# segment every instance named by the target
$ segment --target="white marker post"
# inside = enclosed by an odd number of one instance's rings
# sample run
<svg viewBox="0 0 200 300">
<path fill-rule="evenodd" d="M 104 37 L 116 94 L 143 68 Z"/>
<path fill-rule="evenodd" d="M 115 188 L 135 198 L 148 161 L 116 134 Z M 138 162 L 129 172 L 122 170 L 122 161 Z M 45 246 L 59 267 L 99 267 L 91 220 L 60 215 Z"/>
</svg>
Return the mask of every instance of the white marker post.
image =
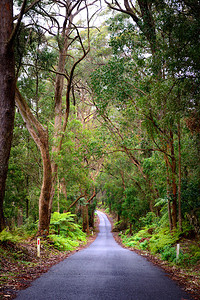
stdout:
<svg viewBox="0 0 200 300">
<path fill-rule="evenodd" d="M 37 257 L 40 257 L 40 238 L 37 238 Z"/>
<path fill-rule="evenodd" d="M 178 260 L 180 251 L 180 244 L 177 244 L 177 251 L 176 256 L 176 260 Z"/>
</svg>

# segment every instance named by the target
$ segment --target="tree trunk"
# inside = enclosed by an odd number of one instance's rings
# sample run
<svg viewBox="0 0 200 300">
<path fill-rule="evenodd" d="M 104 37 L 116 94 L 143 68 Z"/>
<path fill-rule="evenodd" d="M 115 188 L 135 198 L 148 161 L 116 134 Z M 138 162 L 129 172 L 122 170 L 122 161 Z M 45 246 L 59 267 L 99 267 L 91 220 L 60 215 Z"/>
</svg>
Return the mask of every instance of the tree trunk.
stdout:
<svg viewBox="0 0 200 300">
<path fill-rule="evenodd" d="M 90 204 L 88 204 L 84 207 L 86 207 L 86 232 L 88 236 L 89 234 L 89 220 L 88 209 L 88 205 Z"/>
<path fill-rule="evenodd" d="M 89 223 L 92 228 L 94 228 L 94 223 L 95 213 L 94 215 L 95 212 L 93 208 L 91 214 L 90 218 Z"/>
<path fill-rule="evenodd" d="M 132 234 L 132 223 L 130 221 L 129 228 L 129 232 L 131 236 Z"/>
<path fill-rule="evenodd" d="M 167 162 L 165 159 L 166 163 L 167 177 L 167 196 L 168 212 L 169 223 L 170 233 L 172 230 L 172 221 L 171 212 L 170 197 L 170 186 L 169 175 L 169 171 Z"/>
<path fill-rule="evenodd" d="M 43 180 L 39 201 L 39 219 L 38 234 L 46 236 L 49 232 L 49 226 L 50 222 L 49 213 L 49 207 L 50 195 L 52 183 L 52 177 L 51 164 L 49 152 L 48 131 L 46 130 L 42 132 L 42 136 L 40 136 L 40 142 L 37 144 L 40 150 L 42 158 L 43 166 Z"/>
<path fill-rule="evenodd" d="M 179 227 L 180 231 L 182 231 L 182 224 L 181 207 L 181 136 L 180 123 L 180 119 L 178 122 L 178 150 L 179 156 L 178 165 L 179 175 L 178 192 L 178 206 L 179 210 L 178 211 Z"/>
<path fill-rule="evenodd" d="M 176 175 L 176 161 L 174 151 L 174 146 L 173 133 L 174 132 L 170 131 L 170 138 L 171 156 L 171 162 L 172 180 L 172 198 L 173 196 L 172 203 L 172 222 L 173 228 L 176 228 L 177 226 L 177 192 Z"/>
<path fill-rule="evenodd" d="M 78 201 L 79 200 L 83 197 L 85 197 L 85 195 L 82 195 L 78 197 L 69 207 L 66 211 L 66 212 L 70 212 L 69 211 Z"/>
<path fill-rule="evenodd" d="M 50 157 L 49 152 L 48 130 L 44 128 L 34 116 L 31 111 L 26 102 L 21 95 L 18 89 L 16 91 L 16 102 L 22 116 L 26 124 L 26 126 L 40 151 L 42 157 L 43 167 L 43 179 L 41 191 L 39 201 L 39 217 L 38 234 L 43 235 L 47 235 L 49 231 L 50 218 L 49 215 L 49 207 L 50 195 L 52 183 L 52 174 Z"/>
<path fill-rule="evenodd" d="M 8 167 L 8 162 L 10 154 L 11 144 L 12 140 L 14 123 L 15 105 L 15 76 L 14 53 L 12 43 L 8 43 L 12 33 L 13 29 L 13 0 L 1 0 L 0 11 L 0 231 L 4 230 L 5 224 L 5 220 L 3 210 L 3 204 L 5 192 L 5 187 L 7 175 Z"/>
<path fill-rule="evenodd" d="M 71 29 L 71 23 L 73 19 L 72 15 L 70 15 L 70 21 L 71 21 L 67 29 L 65 26 L 66 24 L 64 21 L 64 25 L 62 34 L 63 42 L 64 40 L 63 45 L 59 50 L 59 58 L 58 62 L 56 78 L 55 85 L 55 112 L 54 129 L 55 129 L 53 138 L 55 142 L 52 148 L 52 154 L 59 154 L 62 144 L 62 132 L 66 130 L 65 129 L 62 124 L 63 114 L 63 108 L 62 101 L 64 85 L 64 80 L 65 68 L 66 58 L 68 47 L 68 36 Z M 53 160 L 51 165 L 53 178 L 52 179 L 52 186 L 49 207 L 49 217 L 51 214 L 52 208 L 54 195 L 55 191 L 55 187 L 58 169 L 58 167 L 57 163 Z M 68 113 L 69 115 L 69 110 Z"/>
<path fill-rule="evenodd" d="M 67 202 L 67 197 L 68 199 L 67 195 L 66 184 L 64 176 L 61 180 L 60 185 L 61 183 L 61 189 L 63 194 L 65 198 L 66 204 Z"/>
<path fill-rule="evenodd" d="M 29 199 L 27 195 L 26 200 L 26 219 L 28 219 L 29 215 Z M 26 188 L 28 192 L 29 190 L 29 178 L 27 174 L 26 179 Z"/>
<path fill-rule="evenodd" d="M 23 209 L 21 206 L 19 209 L 18 207 L 17 221 L 17 226 L 19 227 L 23 225 Z"/>
<path fill-rule="evenodd" d="M 86 219 L 85 221 L 86 217 L 86 207 L 84 204 L 82 207 L 82 218 L 83 220 L 82 229 L 84 233 L 86 230 Z"/>
</svg>

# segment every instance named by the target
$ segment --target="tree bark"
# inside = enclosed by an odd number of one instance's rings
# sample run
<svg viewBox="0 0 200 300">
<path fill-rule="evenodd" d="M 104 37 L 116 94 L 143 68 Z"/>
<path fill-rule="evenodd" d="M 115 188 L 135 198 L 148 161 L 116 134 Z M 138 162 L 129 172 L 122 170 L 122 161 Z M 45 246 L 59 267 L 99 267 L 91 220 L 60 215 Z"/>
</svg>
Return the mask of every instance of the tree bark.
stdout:
<svg viewBox="0 0 200 300">
<path fill-rule="evenodd" d="M 167 179 L 167 196 L 168 212 L 169 223 L 170 233 L 172 230 L 172 222 L 171 211 L 170 196 L 170 186 L 169 175 L 169 171 L 167 161 L 165 158 L 166 165 Z"/>
<path fill-rule="evenodd" d="M 0 231 L 4 230 L 5 224 L 5 220 L 3 210 L 3 204 L 5 192 L 5 187 L 8 169 L 8 161 L 9 159 L 12 140 L 14 123 L 15 107 L 15 73 L 14 56 L 13 45 L 7 41 L 9 41 L 13 31 L 13 0 L 2 0 L 0 7 Z"/>
<path fill-rule="evenodd" d="M 129 232 L 131 236 L 132 234 L 132 223 L 130 221 L 129 226 Z"/>
<path fill-rule="evenodd" d="M 50 218 L 49 217 L 49 207 L 50 195 L 52 183 L 52 174 L 50 157 L 49 152 L 48 130 L 44 128 L 34 116 L 31 111 L 26 102 L 20 93 L 18 89 L 16 89 L 16 97 L 15 95 L 17 105 L 28 130 L 35 142 L 41 153 L 43 165 L 43 179 L 41 191 L 39 201 L 39 216 L 38 235 L 47 235 L 49 231 Z"/>
<path fill-rule="evenodd" d="M 86 232 L 88 236 L 89 234 L 89 220 L 88 207 L 89 204 L 87 204 L 86 207 Z"/>
<path fill-rule="evenodd" d="M 181 134 L 180 123 L 180 119 L 178 122 L 178 151 L 179 155 L 178 166 L 179 181 L 178 186 L 178 209 L 179 207 L 178 211 L 179 227 L 180 231 L 182 231 L 182 224 L 181 207 Z"/>
<path fill-rule="evenodd" d="M 176 162 L 174 150 L 174 142 L 173 133 L 174 132 L 170 131 L 170 139 L 171 157 L 171 162 L 172 180 L 172 215 L 172 222 L 173 228 L 176 228 L 177 226 L 177 192 L 176 175 Z"/>
<path fill-rule="evenodd" d="M 67 197 L 68 199 L 67 194 L 66 185 L 65 178 L 63 177 L 60 182 L 61 186 L 61 189 L 63 194 L 65 198 L 66 203 L 67 201 Z"/>
<path fill-rule="evenodd" d="M 82 207 L 82 220 L 83 218 L 82 229 L 84 233 L 86 230 L 86 207 L 84 204 Z"/>
<path fill-rule="evenodd" d="M 78 201 L 79 200 L 83 197 L 85 197 L 85 195 L 82 195 L 78 197 L 69 207 L 66 211 L 66 212 L 70 212 L 68 211 L 72 208 L 70 207 L 73 207 Z"/>
<path fill-rule="evenodd" d="M 90 203 L 96 195 L 96 192 L 94 187 L 93 195 L 87 200 L 87 203 Z"/>
</svg>

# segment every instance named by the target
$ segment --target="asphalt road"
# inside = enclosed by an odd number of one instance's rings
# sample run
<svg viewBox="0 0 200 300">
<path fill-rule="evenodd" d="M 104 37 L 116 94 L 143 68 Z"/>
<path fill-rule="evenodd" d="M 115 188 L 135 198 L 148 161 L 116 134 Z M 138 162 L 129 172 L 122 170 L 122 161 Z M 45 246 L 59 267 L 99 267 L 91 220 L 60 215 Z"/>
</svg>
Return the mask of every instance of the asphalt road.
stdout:
<svg viewBox="0 0 200 300">
<path fill-rule="evenodd" d="M 30 287 L 25 290 L 19 292 L 17 300 L 27 300 L 36 299 L 40 300 L 51 299 L 60 300 L 64 299 L 73 300 L 177 300 L 190 299 L 188 295 L 170 279 L 168 278 L 166 273 L 161 269 L 155 266 L 144 258 L 131 251 L 123 248 L 116 243 L 111 233 L 111 226 L 105 214 L 98 212 L 100 220 L 100 232 L 94 242 L 87 248 L 74 254 L 60 263 L 54 266 L 46 273 L 34 281 Z"/>
</svg>

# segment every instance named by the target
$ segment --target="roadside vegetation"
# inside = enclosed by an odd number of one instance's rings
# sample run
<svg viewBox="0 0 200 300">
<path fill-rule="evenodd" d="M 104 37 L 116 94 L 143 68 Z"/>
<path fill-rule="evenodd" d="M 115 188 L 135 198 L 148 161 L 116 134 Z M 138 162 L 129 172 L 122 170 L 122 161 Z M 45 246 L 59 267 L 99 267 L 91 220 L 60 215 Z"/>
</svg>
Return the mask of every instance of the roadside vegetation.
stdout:
<svg viewBox="0 0 200 300">
<path fill-rule="evenodd" d="M 45 238 L 40 236 L 40 258 L 37 254 L 37 224 L 30 223 L 28 222 L 21 227 L 10 230 L 7 228 L 3 230 L 0 234 L 0 299 L 12 299 L 16 297 L 16 292 L 29 286 L 31 282 L 43 273 L 48 271 L 50 267 L 66 258 L 71 254 L 81 249 L 93 241 L 96 235 L 96 228 L 94 227 L 92 232 L 87 236 L 81 229 L 79 225 L 75 222 L 73 214 L 69 213 L 60 214 L 56 212 L 52 217 L 49 236 Z"/>
<path fill-rule="evenodd" d="M 178 228 L 170 232 L 168 224 L 161 223 L 161 218 L 157 217 L 154 213 L 149 212 L 146 217 L 142 217 L 140 220 L 141 228 L 133 231 L 131 235 L 130 230 L 127 226 L 127 223 L 123 220 L 117 222 L 114 212 L 110 214 L 108 208 L 103 210 L 112 218 L 116 221 L 113 225 L 112 231 L 117 242 L 123 246 L 147 258 L 148 260 L 161 267 L 167 272 L 171 278 L 175 280 L 187 291 L 192 295 L 193 299 L 199 299 L 200 285 L 200 243 L 199 236 L 195 234 L 192 226 L 188 222 L 184 222 L 182 232 Z M 177 254 L 177 245 L 179 245 L 179 250 Z"/>
</svg>

